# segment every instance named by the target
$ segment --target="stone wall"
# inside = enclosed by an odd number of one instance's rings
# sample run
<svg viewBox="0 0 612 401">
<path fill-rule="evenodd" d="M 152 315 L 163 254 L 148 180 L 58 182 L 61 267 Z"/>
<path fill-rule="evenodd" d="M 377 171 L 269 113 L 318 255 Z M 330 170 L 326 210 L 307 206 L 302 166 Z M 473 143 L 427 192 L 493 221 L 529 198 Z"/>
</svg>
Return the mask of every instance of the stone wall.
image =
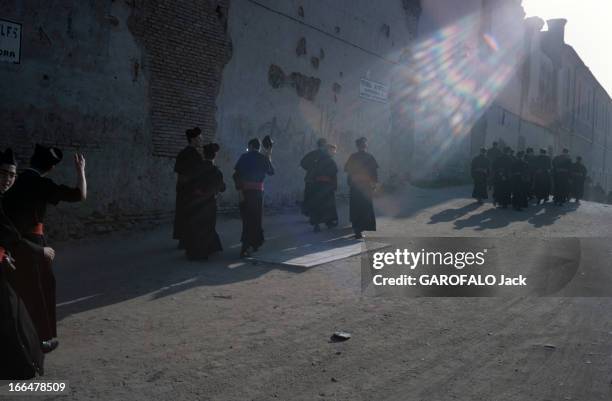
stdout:
<svg viewBox="0 0 612 401">
<path fill-rule="evenodd" d="M 391 101 L 377 102 L 360 97 L 360 79 L 367 79 L 395 88 L 408 79 L 401 76 L 402 58 L 414 41 L 419 10 L 418 2 L 394 0 L 375 2 L 364 0 L 341 1 L 307 0 L 234 0 L 230 9 L 229 27 L 233 45 L 233 56 L 223 72 L 223 81 L 218 101 L 218 136 L 222 149 L 219 161 L 225 171 L 230 171 L 237 157 L 244 151 L 248 138 L 270 134 L 276 142 L 273 160 L 277 167 L 277 174 L 267 181 L 266 202 L 277 204 L 293 204 L 300 199 L 303 188 L 303 172 L 299 167 L 299 161 L 304 154 L 314 148 L 317 137 L 323 137 L 338 145 L 337 161 L 341 170 L 349 154 L 355 150 L 354 140 L 361 136 L 369 137 L 371 150 L 381 163 L 383 180 L 401 171 L 401 162 L 407 160 L 409 149 L 401 140 L 411 135 L 411 107 L 394 111 Z M 231 190 L 224 196 L 227 203 L 235 200 L 235 191 Z M 339 181 L 343 187 L 346 179 L 341 171 Z"/>
<path fill-rule="evenodd" d="M 173 157 L 185 144 L 184 129 L 199 124 L 210 139 L 215 136 L 215 102 L 223 67 L 231 55 L 231 45 L 227 33 L 228 1 L 87 1 L 49 0 L 12 0 L 0 4 L 0 17 L 23 24 L 21 64 L 0 64 L 0 132 L 0 147 L 13 146 L 25 166 L 35 142 L 60 146 L 68 155 L 77 150 L 86 154 L 90 194 L 87 202 L 77 205 L 62 205 L 50 211 L 50 234 L 60 237 L 81 236 L 90 231 L 103 232 L 147 223 L 154 224 L 167 220 L 172 214 L 174 191 Z M 57 181 L 72 183 L 75 179 L 71 159 L 67 158 L 52 175 Z"/>
<path fill-rule="evenodd" d="M 234 164 L 250 137 L 271 134 L 277 142 L 274 158 L 278 173 L 268 184 L 267 201 L 269 206 L 293 204 L 300 198 L 303 173 L 298 166 L 299 158 L 314 146 L 316 138 L 322 136 L 339 145 L 339 166 L 354 149 L 353 140 L 360 135 L 370 137 L 372 150 L 381 161 L 385 178 L 400 170 L 407 156 L 412 127 L 411 106 L 392 107 L 390 102 L 377 102 L 359 97 L 362 77 L 389 86 L 393 81 L 400 87 L 407 79 L 402 73 L 406 53 L 415 36 L 420 4 L 418 0 L 355 1 L 343 0 L 216 0 L 133 0 L 111 1 L 43 0 L 8 0 L 0 3 L 0 17 L 23 24 L 21 64 L 0 63 L 0 147 L 13 146 L 25 166 L 35 142 L 59 146 L 69 155 L 77 150 L 86 153 L 90 195 L 86 203 L 51 208 L 48 227 L 55 237 L 79 237 L 91 232 L 102 232 L 167 221 L 173 214 L 175 177 L 173 171 L 174 157 L 185 144 L 184 129 L 197 125 L 203 128 L 205 138 L 219 140 L 223 149 L 218 160 L 228 180 Z M 77 178 L 69 156 L 51 175 L 59 182 L 71 183 Z M 236 205 L 235 191 L 231 188 L 221 203 L 230 208 Z"/>
</svg>

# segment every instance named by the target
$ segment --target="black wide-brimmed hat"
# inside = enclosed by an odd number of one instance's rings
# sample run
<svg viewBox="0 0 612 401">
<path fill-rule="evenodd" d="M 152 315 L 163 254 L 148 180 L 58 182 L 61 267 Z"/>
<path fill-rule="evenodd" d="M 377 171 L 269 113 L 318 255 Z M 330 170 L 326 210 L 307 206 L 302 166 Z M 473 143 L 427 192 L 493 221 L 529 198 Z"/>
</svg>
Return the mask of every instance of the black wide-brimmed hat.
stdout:
<svg viewBox="0 0 612 401">
<path fill-rule="evenodd" d="M 54 147 L 47 147 L 36 143 L 34 153 L 31 159 L 35 160 L 34 159 L 45 165 L 53 166 L 61 162 L 63 158 L 63 153 L 60 148 Z"/>
<path fill-rule="evenodd" d="M 188 128 L 185 132 L 188 139 L 191 139 L 196 137 L 200 135 L 202 131 L 201 130 L 200 128 L 196 126 L 196 127 L 189 129 Z"/>
<path fill-rule="evenodd" d="M 207 159 L 213 159 L 218 151 L 220 150 L 220 146 L 216 143 L 209 143 L 205 145 L 204 144 L 203 149 L 204 157 Z"/>
<path fill-rule="evenodd" d="M 367 138 L 365 137 L 360 137 L 356 141 L 355 140 L 356 146 L 360 147 L 365 145 L 366 143 L 367 145 Z"/>
<path fill-rule="evenodd" d="M 4 152 L 0 152 L 0 165 L 10 165 L 17 166 L 17 162 L 14 153 L 11 148 L 7 148 Z"/>
<path fill-rule="evenodd" d="M 267 135 L 263 138 L 262 142 L 262 146 L 266 149 L 269 149 L 273 147 L 274 143 L 274 142 L 270 136 L 268 135 Z"/>
</svg>

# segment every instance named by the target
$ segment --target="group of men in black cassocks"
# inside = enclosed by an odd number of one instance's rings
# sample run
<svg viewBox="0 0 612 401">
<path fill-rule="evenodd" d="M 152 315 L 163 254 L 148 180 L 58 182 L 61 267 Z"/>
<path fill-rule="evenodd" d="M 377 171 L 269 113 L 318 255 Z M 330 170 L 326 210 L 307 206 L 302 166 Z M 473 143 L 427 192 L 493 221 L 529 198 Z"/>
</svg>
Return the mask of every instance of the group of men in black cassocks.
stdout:
<svg viewBox="0 0 612 401">
<path fill-rule="evenodd" d="M 328 143 L 323 137 L 317 141 L 317 148 L 304 156 L 299 165 L 306 171 L 304 195 L 302 206 L 302 213 L 307 216 L 315 232 L 320 232 L 320 224 L 326 224 L 329 229 L 338 225 L 338 217 L 335 198 L 335 193 L 337 189 L 337 181 L 338 167 L 333 157 L 336 152 L 336 146 Z M 372 199 L 378 180 L 378 164 L 373 156 L 367 152 L 367 139 L 363 137 L 356 140 L 357 152 L 351 154 L 343 169 L 347 174 L 350 192 L 349 213 L 354 233 L 357 239 L 362 238 L 363 231 L 376 231 L 376 222 Z"/>
<path fill-rule="evenodd" d="M 217 195 L 226 189 L 222 173 L 214 162 L 219 145 L 212 142 L 202 146 L 202 133 L 199 127 L 186 130 L 188 146 L 177 155 L 174 171 L 177 173 L 176 204 L 173 238 L 179 241 L 179 248 L 184 249 L 188 258 L 192 260 L 206 260 L 210 254 L 223 250 L 216 228 Z M 248 257 L 262 246 L 265 240 L 262 224 L 263 215 L 264 183 L 266 176 L 275 174 L 271 158 L 273 142 L 267 135 L 261 142 L 256 138 L 249 140 L 247 151 L 241 155 L 235 166 L 232 178 L 239 195 L 239 208 L 242 221 L 241 248 L 240 257 Z M 336 147 L 321 139 L 318 143 L 318 148 L 305 156 L 300 164 L 306 171 L 303 211 L 309 216 L 315 231 L 320 231 L 320 223 L 334 228 L 338 223 L 335 197 L 338 169 L 333 157 Z M 377 173 L 378 165 L 373 156 L 367 152 L 367 140 L 361 137 L 356 143 L 358 151 L 351 155 L 345 166 L 350 190 L 350 217 L 356 238 L 362 238 L 362 232 L 377 230 L 372 199 L 378 179 Z"/>
<path fill-rule="evenodd" d="M 573 196 L 578 204 L 584 193 L 584 187 L 587 175 L 587 170 L 579 156 L 572 162 L 568 149 L 563 149 L 562 154 L 558 155 L 551 159 L 545 149 L 540 149 L 539 154 L 535 156 L 533 148 L 527 148 L 525 152 L 521 151 L 516 153 L 510 148 L 499 149 L 498 143 L 494 142 L 489 150 L 482 148 L 471 164 L 471 173 L 474 183 L 474 187 L 472 195 L 479 203 L 488 198 L 488 188 L 493 188 L 493 204 L 506 209 L 510 204 L 516 210 L 527 208 L 530 199 L 535 199 L 537 204 L 547 202 L 552 192 L 554 204 L 561 206 Z"/>
<path fill-rule="evenodd" d="M 47 176 L 62 159 L 61 149 L 37 145 L 30 160 L 30 167 L 17 175 L 17 159 L 10 148 L 0 153 L 0 354 L 0 379 L 26 379 L 43 374 L 43 354 L 53 351 L 57 347 L 55 278 L 52 267 L 55 251 L 47 244 L 44 227 L 47 204 L 56 205 L 60 202 L 77 202 L 86 199 L 85 158 L 77 153 L 74 160 L 77 173 L 77 185 L 73 187 L 57 184 Z"/>
<path fill-rule="evenodd" d="M 176 191 L 176 207 L 173 238 L 179 240 L 179 248 L 184 248 L 187 256 L 190 260 L 206 260 L 210 255 L 223 249 L 216 228 L 217 206 L 217 195 L 226 189 L 222 173 L 215 163 L 215 157 L 220 148 L 215 142 L 202 146 L 202 134 L 200 128 L 196 127 L 186 131 L 188 146 L 180 152 L 176 159 L 175 168 L 178 177 Z M 265 137 L 262 144 L 256 137 L 248 142 L 247 152 L 241 155 L 234 169 L 233 179 L 240 196 L 239 205 L 242 222 L 241 248 L 240 257 L 246 257 L 257 251 L 264 242 L 264 237 L 262 225 L 264 180 L 266 176 L 275 174 L 271 159 L 273 142 L 269 137 Z"/>
</svg>

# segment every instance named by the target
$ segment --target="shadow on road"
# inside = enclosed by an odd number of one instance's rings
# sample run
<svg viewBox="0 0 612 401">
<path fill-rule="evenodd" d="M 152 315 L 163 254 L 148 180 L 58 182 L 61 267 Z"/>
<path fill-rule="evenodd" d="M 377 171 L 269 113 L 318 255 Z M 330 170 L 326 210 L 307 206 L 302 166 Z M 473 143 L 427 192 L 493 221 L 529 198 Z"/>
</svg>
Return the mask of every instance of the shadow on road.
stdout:
<svg viewBox="0 0 612 401">
<path fill-rule="evenodd" d="M 551 203 L 547 203 L 543 205 L 530 205 L 529 208 L 517 212 L 510 207 L 508 209 L 494 208 L 489 208 L 479 213 L 475 214 L 463 219 L 459 219 L 454 222 L 454 229 L 459 230 L 470 228 L 478 231 L 499 229 L 507 226 L 514 222 L 522 221 L 531 224 L 536 228 L 553 225 L 560 218 L 564 215 L 577 209 L 577 205 L 572 203 L 561 206 L 557 206 Z M 460 210 L 468 208 L 466 207 L 459 209 L 452 209 L 439 213 L 451 216 L 455 210 Z M 433 216 L 429 224 L 433 224 L 447 220 L 441 220 L 435 221 Z M 464 213 L 466 215 L 469 211 Z"/>
<path fill-rule="evenodd" d="M 206 261 L 189 261 L 181 250 L 176 249 L 175 244 L 170 238 L 170 227 L 123 238 L 107 238 L 78 246 L 74 245 L 62 252 L 58 252 L 57 268 L 58 320 L 70 315 L 118 303 L 143 296 L 148 296 L 153 300 L 173 295 L 196 287 L 207 286 L 219 286 L 252 280 L 276 270 L 297 274 L 305 272 L 309 268 L 257 262 L 238 258 L 240 244 L 231 242 L 240 237 L 240 220 L 228 219 L 219 224 L 221 237 L 225 248 L 223 252 L 213 255 Z M 261 252 L 324 242 L 350 234 L 352 230 L 348 227 L 339 228 L 315 234 L 301 215 L 287 215 L 269 219 L 267 241 L 262 248 Z"/>
<path fill-rule="evenodd" d="M 446 222 L 450 222 L 458 219 L 471 212 L 476 210 L 481 206 L 477 203 L 471 203 L 460 208 L 448 209 L 438 213 L 432 215 L 428 224 L 434 224 Z"/>
</svg>

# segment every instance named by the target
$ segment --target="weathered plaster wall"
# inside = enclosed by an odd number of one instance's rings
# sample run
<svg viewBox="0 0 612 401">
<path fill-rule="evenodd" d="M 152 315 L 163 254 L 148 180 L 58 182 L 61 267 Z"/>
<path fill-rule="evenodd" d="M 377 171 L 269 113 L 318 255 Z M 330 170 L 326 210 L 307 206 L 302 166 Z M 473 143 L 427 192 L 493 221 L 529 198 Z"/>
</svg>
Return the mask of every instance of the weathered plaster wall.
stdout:
<svg viewBox="0 0 612 401">
<path fill-rule="evenodd" d="M 143 222 L 156 223 L 171 216 L 174 205 L 174 157 L 185 144 L 184 129 L 197 125 L 203 128 L 206 139 L 219 141 L 223 148 L 219 161 L 229 181 L 235 161 L 251 137 L 271 134 L 277 143 L 274 159 L 279 173 L 269 181 L 267 199 L 276 205 L 293 204 L 301 195 L 303 173 L 297 165 L 303 154 L 313 148 L 317 137 L 325 137 L 339 146 L 338 161 L 341 167 L 354 146 L 354 140 L 361 135 L 370 138 L 371 149 L 381 162 L 383 179 L 406 171 L 404 162 L 409 152 L 412 118 L 406 99 L 390 90 L 390 96 L 404 100 L 403 105 L 375 102 L 358 97 L 361 77 L 386 84 L 402 84 L 407 50 L 415 36 L 419 4 L 418 0 L 387 0 L 383 2 L 336 0 L 236 0 L 231 3 L 227 0 L 132 0 L 128 1 L 16 0 L 0 3 L 0 17 L 22 23 L 23 31 L 21 64 L 0 64 L 0 131 L 0 147 L 13 146 L 23 161 L 28 160 L 35 142 L 60 146 L 68 156 L 76 150 L 86 153 L 90 194 L 87 203 L 52 208 L 48 225 L 53 236 L 80 236 L 89 231 L 103 232 Z M 76 177 L 69 156 L 52 175 L 57 181 L 71 183 Z M 236 205 L 235 193 L 231 189 L 222 201 L 226 206 Z"/>
<path fill-rule="evenodd" d="M 170 216 L 173 208 L 174 179 L 172 158 L 184 143 L 184 129 L 199 124 L 210 138 L 215 136 L 215 100 L 223 66 L 229 57 L 231 48 L 226 32 L 228 1 L 138 1 L 13 0 L 0 3 L 0 17 L 23 24 L 21 64 L 0 64 L 0 147 L 13 146 L 23 161 L 29 158 L 35 142 L 60 146 L 68 157 L 53 174 L 57 181 L 71 183 L 75 178 L 70 157 L 72 152 L 80 151 L 86 154 L 90 194 L 87 202 L 77 205 L 62 205 L 51 210 L 49 228 L 53 236 L 80 236 L 89 231 L 108 231 L 145 221 L 153 224 Z"/>
<path fill-rule="evenodd" d="M 408 150 L 399 148 L 393 137 L 408 135 L 410 112 L 392 119 L 391 103 L 380 103 L 359 98 L 360 79 L 364 78 L 390 85 L 398 69 L 400 59 L 415 36 L 416 21 L 411 8 L 414 2 L 395 0 L 376 2 L 364 0 L 342 1 L 304 0 L 300 1 L 262 0 L 234 0 L 230 9 L 229 27 L 233 45 L 232 58 L 224 70 L 221 91 L 217 101 L 218 139 L 222 144 L 221 165 L 229 173 L 251 137 L 271 134 L 276 143 L 273 159 L 277 167 L 277 174 L 268 180 L 266 196 L 268 201 L 279 204 L 292 204 L 301 197 L 303 186 L 303 172 L 299 167 L 299 161 L 306 152 L 314 148 L 317 137 L 323 137 L 338 145 L 337 161 L 341 169 L 349 154 L 355 150 L 354 140 L 362 135 L 370 138 L 370 148 L 382 165 L 382 174 L 385 179 L 398 170 L 391 164 L 392 158 L 405 157 Z M 236 193 L 229 191 L 225 201 L 233 201 Z M 339 181 L 344 186 L 345 179 L 341 174 Z"/>
</svg>

